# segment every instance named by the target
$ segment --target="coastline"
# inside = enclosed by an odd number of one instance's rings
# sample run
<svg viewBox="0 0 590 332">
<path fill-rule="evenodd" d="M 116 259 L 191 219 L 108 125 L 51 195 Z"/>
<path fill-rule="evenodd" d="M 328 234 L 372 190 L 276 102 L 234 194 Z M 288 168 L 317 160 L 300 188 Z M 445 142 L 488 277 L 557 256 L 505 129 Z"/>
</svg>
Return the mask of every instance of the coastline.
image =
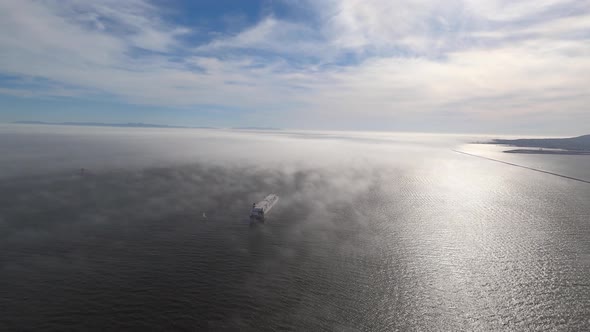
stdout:
<svg viewBox="0 0 590 332">
<path fill-rule="evenodd" d="M 531 149 L 512 149 L 514 150 L 509 150 L 503 151 L 503 153 L 526 154 L 536 154 L 557 155 L 590 155 L 590 151 L 581 150 L 575 151 L 577 150 L 551 150 Z"/>
</svg>

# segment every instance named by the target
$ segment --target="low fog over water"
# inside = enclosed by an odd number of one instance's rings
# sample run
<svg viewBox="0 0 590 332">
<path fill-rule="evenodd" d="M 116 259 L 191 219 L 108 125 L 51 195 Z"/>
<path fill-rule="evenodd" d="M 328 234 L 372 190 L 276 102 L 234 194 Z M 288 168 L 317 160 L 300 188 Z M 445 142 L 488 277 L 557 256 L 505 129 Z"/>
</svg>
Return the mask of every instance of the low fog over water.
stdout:
<svg viewBox="0 0 590 332">
<path fill-rule="evenodd" d="M 549 330 L 556 329 L 587 330 L 590 325 L 590 185 L 455 153 L 453 148 L 590 180 L 589 156 L 529 156 L 504 154 L 496 147 L 466 143 L 487 139 L 483 137 L 417 134 L 100 128 L 20 125 L 0 127 L 0 305 L 2 330 L 62 330 L 66 329 L 115 330 L 138 328 L 151 330 L 394 330 Z M 263 224 L 250 224 L 247 218 L 250 205 L 271 192 L 282 197 Z"/>
</svg>

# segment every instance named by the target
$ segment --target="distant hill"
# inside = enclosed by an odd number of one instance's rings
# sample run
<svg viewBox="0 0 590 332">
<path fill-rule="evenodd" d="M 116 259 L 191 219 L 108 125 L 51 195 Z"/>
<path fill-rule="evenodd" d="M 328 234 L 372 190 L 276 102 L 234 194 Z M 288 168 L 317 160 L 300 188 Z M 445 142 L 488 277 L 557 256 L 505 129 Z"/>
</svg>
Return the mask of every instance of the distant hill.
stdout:
<svg viewBox="0 0 590 332">
<path fill-rule="evenodd" d="M 230 129 L 239 130 L 280 130 L 280 128 L 268 127 L 234 127 Z"/>
<path fill-rule="evenodd" d="M 50 125 L 59 125 L 82 126 L 87 126 L 110 127 L 121 127 L 144 128 L 186 128 L 215 129 L 212 127 L 196 127 L 180 126 L 160 125 L 156 124 L 134 123 L 110 123 L 88 122 L 54 122 L 32 121 L 16 121 L 15 124 L 27 124 Z"/>
<path fill-rule="evenodd" d="M 494 139 L 490 144 L 501 144 L 519 147 L 539 148 L 560 149 L 574 151 L 590 151 L 590 134 L 577 137 L 569 138 L 557 138 L 535 139 L 516 139 L 512 140 L 504 139 Z"/>
</svg>

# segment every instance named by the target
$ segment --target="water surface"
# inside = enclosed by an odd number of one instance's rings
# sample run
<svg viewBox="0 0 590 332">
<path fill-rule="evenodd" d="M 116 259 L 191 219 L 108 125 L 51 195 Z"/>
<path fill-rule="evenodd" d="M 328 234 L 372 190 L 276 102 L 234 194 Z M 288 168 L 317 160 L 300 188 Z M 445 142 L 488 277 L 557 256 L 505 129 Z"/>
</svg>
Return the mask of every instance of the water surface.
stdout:
<svg viewBox="0 0 590 332">
<path fill-rule="evenodd" d="M 588 176 L 589 156 L 539 156 L 503 154 L 496 147 L 465 144 L 482 138 L 464 136 L 413 134 L 309 132 L 244 132 L 213 130 L 97 128 L 27 126 L 0 127 L 0 306 L 2 330 L 204 330 L 333 330 L 348 331 L 431 330 L 589 330 L 590 317 L 590 185 L 455 153 L 453 148 L 581 177 Z M 250 205 L 272 191 L 282 197 L 264 223 L 251 225 L 246 218 Z"/>
</svg>

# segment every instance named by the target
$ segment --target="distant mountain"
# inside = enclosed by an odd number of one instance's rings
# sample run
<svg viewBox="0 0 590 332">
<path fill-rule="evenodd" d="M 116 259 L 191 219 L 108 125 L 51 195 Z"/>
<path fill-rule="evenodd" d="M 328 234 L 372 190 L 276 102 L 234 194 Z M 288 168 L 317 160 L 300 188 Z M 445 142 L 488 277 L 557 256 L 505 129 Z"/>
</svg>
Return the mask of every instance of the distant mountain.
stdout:
<svg viewBox="0 0 590 332">
<path fill-rule="evenodd" d="M 12 123 L 19 124 L 50 124 L 45 122 L 39 121 L 16 121 Z"/>
<path fill-rule="evenodd" d="M 535 139 L 516 139 L 512 140 L 502 139 L 494 139 L 490 144 L 501 144 L 519 147 L 540 148 L 559 149 L 575 151 L 590 151 L 590 134 L 577 137 L 569 138 L 557 138 Z"/>
<path fill-rule="evenodd" d="M 28 124 L 51 125 L 59 125 L 82 126 L 88 126 L 111 127 L 121 127 L 144 128 L 184 128 L 215 129 L 212 127 L 196 127 L 180 126 L 160 125 L 156 124 L 134 123 L 110 123 L 88 122 L 60 122 L 58 123 L 54 122 L 32 121 L 16 121 L 15 124 Z"/>
<path fill-rule="evenodd" d="M 280 128 L 268 127 L 234 127 L 231 129 L 240 130 L 280 130 Z"/>
</svg>

